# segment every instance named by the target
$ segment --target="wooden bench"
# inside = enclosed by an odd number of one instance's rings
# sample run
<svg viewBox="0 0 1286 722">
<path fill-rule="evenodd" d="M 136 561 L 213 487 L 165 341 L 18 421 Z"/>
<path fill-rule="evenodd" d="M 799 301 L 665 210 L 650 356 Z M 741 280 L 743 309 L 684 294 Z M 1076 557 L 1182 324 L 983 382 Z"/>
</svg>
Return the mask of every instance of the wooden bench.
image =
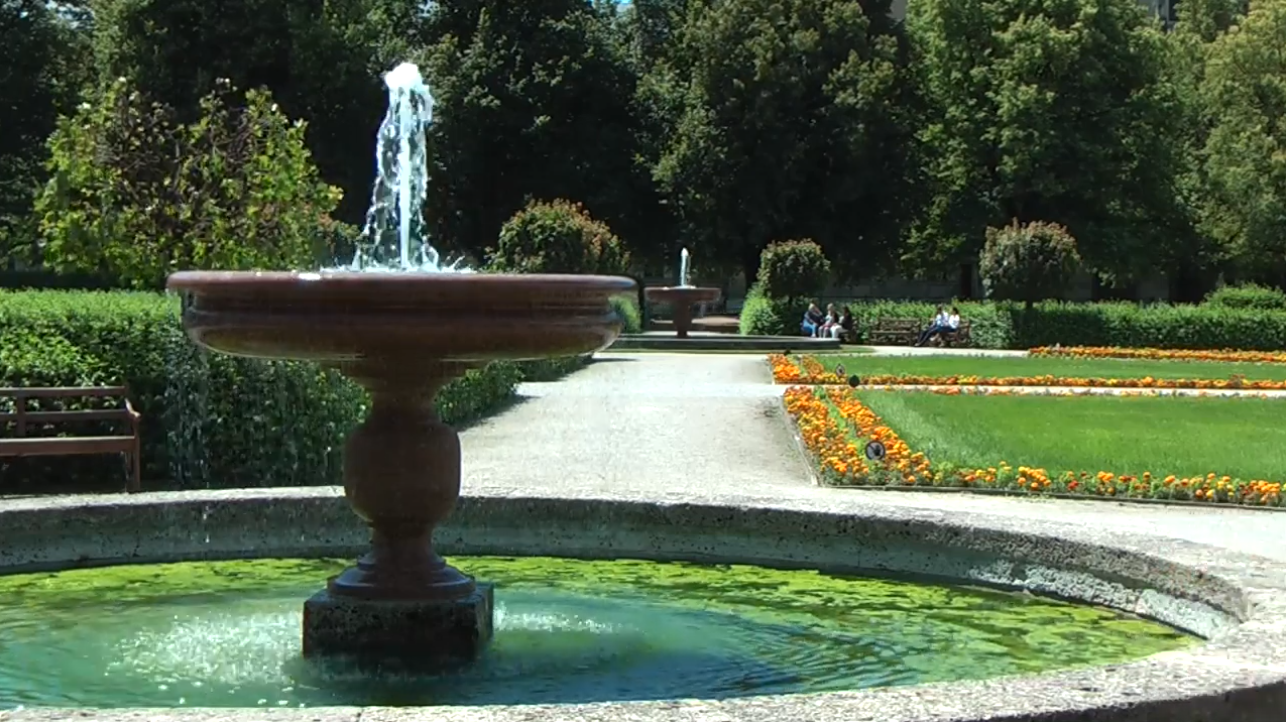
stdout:
<svg viewBox="0 0 1286 722">
<path fill-rule="evenodd" d="M 941 347 L 943 346 L 950 347 L 958 345 L 965 346 L 971 346 L 971 325 L 969 320 L 965 319 L 961 319 L 959 328 L 955 332 L 939 334 L 933 341 L 935 345 Z"/>
<path fill-rule="evenodd" d="M 0 412 L 0 429 L 3 433 L 0 443 L 0 457 L 53 456 L 104 454 L 125 454 L 128 463 L 127 492 L 140 491 L 140 416 L 133 408 L 128 398 L 128 389 L 124 387 L 76 387 L 70 388 L 32 387 L 28 388 L 0 388 L 0 403 L 12 398 L 13 411 Z M 49 432 L 51 426 L 81 422 L 101 422 L 117 420 L 128 434 L 108 436 L 30 436 L 32 430 Z M 121 408 L 70 410 L 47 410 L 39 403 L 57 399 L 63 403 L 72 399 L 121 399 Z M 43 408 L 31 409 L 33 400 Z"/>
<path fill-rule="evenodd" d="M 873 345 L 912 345 L 917 341 L 923 327 L 922 323 L 916 319 L 880 318 L 872 325 L 867 334 L 867 342 Z"/>
</svg>

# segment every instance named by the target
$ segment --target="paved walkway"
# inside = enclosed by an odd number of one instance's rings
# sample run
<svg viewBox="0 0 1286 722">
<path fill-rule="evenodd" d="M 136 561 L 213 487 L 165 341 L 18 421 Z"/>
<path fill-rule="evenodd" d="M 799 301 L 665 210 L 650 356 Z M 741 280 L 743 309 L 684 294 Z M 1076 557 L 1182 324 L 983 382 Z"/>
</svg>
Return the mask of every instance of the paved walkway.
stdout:
<svg viewBox="0 0 1286 722">
<path fill-rule="evenodd" d="M 559 383 L 523 385 L 523 403 L 463 433 L 465 490 L 492 494 L 598 496 L 681 501 L 756 499 L 823 499 L 838 510 L 893 506 L 921 510 L 926 517 L 943 517 L 965 513 L 1058 521 L 1099 530 L 1109 539 L 1113 533 L 1146 533 L 1189 540 L 1286 561 L 1286 514 L 1231 508 L 1163 507 L 1120 503 L 821 488 L 811 485 L 804 462 L 794 447 L 778 399 L 784 387 L 770 385 L 768 366 L 761 355 L 602 354 L 594 364 Z"/>
</svg>

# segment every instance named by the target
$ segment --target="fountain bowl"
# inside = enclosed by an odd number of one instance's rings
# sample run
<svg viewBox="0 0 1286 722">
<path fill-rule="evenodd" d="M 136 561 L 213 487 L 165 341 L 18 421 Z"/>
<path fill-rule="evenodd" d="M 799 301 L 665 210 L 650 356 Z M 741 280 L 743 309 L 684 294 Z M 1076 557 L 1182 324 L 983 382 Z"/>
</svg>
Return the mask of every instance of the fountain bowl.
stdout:
<svg viewBox="0 0 1286 722">
<path fill-rule="evenodd" d="M 197 343 L 223 353 L 249 357 L 341 363 L 384 358 L 411 358 L 468 364 L 504 359 L 518 360 L 589 353 L 607 347 L 620 333 L 622 322 L 608 301 L 613 295 L 633 291 L 636 282 L 624 277 L 565 275 L 502 275 L 441 273 L 269 272 L 190 271 L 170 275 L 167 288 L 189 294 L 190 300 L 184 311 L 184 325 Z"/>
<path fill-rule="evenodd" d="M 644 289 L 645 298 L 651 302 L 665 303 L 671 306 L 676 334 L 677 338 L 687 338 L 692 322 L 691 308 L 694 304 L 717 301 L 721 294 L 720 289 L 711 287 L 679 286 L 667 286 L 665 287 L 649 287 Z"/>
<path fill-rule="evenodd" d="M 187 293 L 181 318 L 190 338 L 209 349 L 226 354 L 271 359 L 312 361 L 335 367 L 371 393 L 370 413 L 349 435 L 344 449 L 344 491 L 351 508 L 371 529 L 370 551 L 304 603 L 303 646 L 304 655 L 343 655 L 437 667 L 450 666 L 476 658 L 493 634 L 493 589 L 451 567 L 433 548 L 433 530 L 451 514 L 461 490 L 461 448 L 458 434 L 438 418 L 434 398 L 443 385 L 472 367 L 494 360 L 516 360 L 585 354 L 607 347 L 622 330 L 623 322 L 610 303 L 611 296 L 637 288 L 632 279 L 606 276 L 403 273 L 182 272 L 169 276 L 168 289 Z"/>
</svg>

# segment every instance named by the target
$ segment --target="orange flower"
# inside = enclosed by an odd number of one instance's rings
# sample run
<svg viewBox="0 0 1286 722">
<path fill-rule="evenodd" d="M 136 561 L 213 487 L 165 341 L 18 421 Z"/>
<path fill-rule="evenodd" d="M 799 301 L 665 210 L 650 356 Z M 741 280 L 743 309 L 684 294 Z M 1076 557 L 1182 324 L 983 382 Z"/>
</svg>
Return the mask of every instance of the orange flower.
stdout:
<svg viewBox="0 0 1286 722">
<path fill-rule="evenodd" d="M 834 385 L 823 388 L 794 386 L 784 392 L 785 408 L 796 424 L 801 438 L 818 466 L 822 478 L 834 484 L 884 484 L 950 486 L 984 490 L 1088 496 L 1187 500 L 1267 506 L 1283 506 L 1282 483 L 1262 480 L 1245 481 L 1212 472 L 1187 478 L 1170 475 L 1160 478 L 1146 470 L 1137 475 L 1101 470 L 1096 472 L 1069 470 L 1053 476 L 1042 468 L 999 462 L 993 467 L 970 469 L 937 466 L 923 453 L 912 450 L 906 442 L 848 388 Z M 883 444 L 884 457 L 868 461 L 865 457 L 866 444 L 874 440 Z"/>
<path fill-rule="evenodd" d="M 1037 347 L 1029 350 L 1029 355 L 1053 357 L 1137 359 L 1265 363 L 1286 363 L 1286 353 L 1276 352 L 1225 350 L 1179 350 L 1144 348 L 1091 347 Z"/>
</svg>

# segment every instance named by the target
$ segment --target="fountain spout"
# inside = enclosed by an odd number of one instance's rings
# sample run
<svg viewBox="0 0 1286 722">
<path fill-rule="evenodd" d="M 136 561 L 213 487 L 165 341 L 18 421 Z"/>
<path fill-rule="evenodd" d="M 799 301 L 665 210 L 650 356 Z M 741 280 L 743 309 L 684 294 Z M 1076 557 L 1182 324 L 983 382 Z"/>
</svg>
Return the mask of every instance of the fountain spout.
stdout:
<svg viewBox="0 0 1286 722">
<path fill-rule="evenodd" d="M 680 258 L 679 287 L 686 288 L 690 287 L 689 278 L 689 252 L 686 247 L 681 250 Z"/>
</svg>

